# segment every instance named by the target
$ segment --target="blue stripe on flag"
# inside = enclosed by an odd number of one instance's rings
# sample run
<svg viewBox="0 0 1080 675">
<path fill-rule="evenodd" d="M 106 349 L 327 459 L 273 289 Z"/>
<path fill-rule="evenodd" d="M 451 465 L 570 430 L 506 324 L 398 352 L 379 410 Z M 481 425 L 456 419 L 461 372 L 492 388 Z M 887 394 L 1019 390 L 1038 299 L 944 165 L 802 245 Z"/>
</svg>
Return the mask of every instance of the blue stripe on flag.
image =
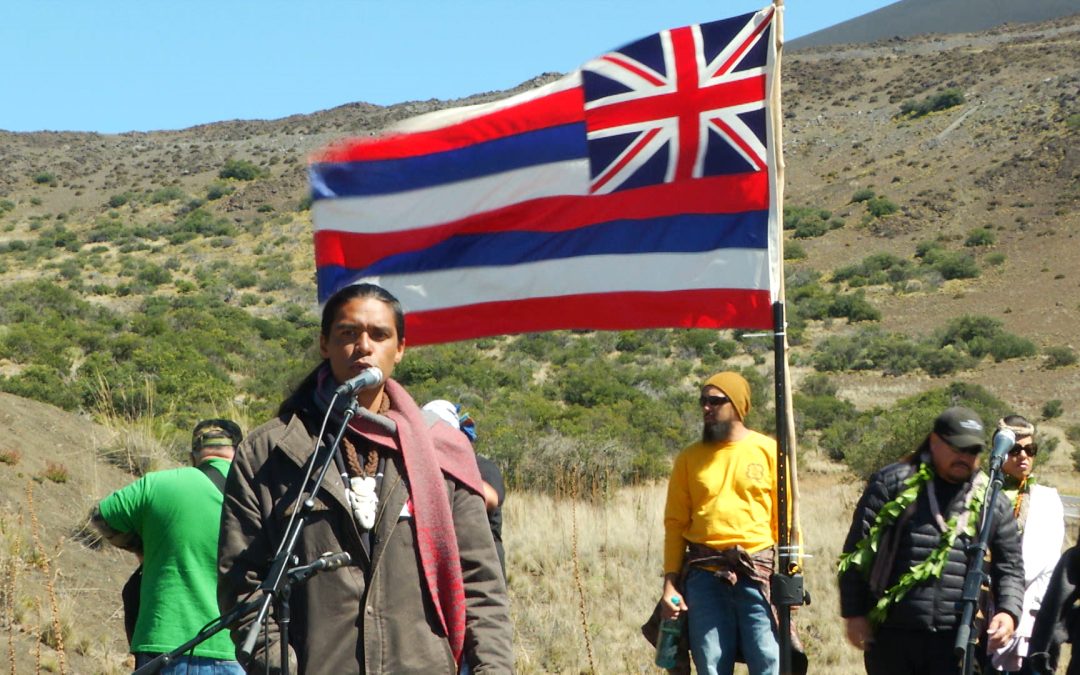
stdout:
<svg viewBox="0 0 1080 675">
<path fill-rule="evenodd" d="M 389 256 L 359 271 L 364 276 L 405 274 L 457 268 L 512 265 L 589 255 L 630 255 L 650 253 L 678 253 L 699 252 L 723 248 L 767 249 L 767 211 L 751 211 L 733 214 L 683 215 L 645 220 L 620 220 L 559 232 L 516 231 L 485 234 L 459 234 L 426 249 Z"/>
<path fill-rule="evenodd" d="M 406 158 L 357 162 L 313 163 L 309 169 L 313 199 L 354 196 L 382 195 L 451 183 L 527 167 L 582 158 L 588 154 L 584 121 L 532 131 L 448 151 Z"/>
</svg>

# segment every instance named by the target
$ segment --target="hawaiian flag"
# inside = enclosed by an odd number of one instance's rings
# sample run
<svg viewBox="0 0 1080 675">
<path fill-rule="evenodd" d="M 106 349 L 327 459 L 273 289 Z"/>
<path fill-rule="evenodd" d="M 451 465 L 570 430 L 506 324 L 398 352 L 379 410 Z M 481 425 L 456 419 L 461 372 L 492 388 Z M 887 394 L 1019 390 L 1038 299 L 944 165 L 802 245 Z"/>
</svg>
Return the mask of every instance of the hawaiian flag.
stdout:
<svg viewBox="0 0 1080 675">
<path fill-rule="evenodd" d="M 774 119 L 778 119 L 778 94 L 771 94 L 777 67 L 776 6 L 738 17 L 660 32 L 603 55 L 556 82 L 497 102 L 433 112 L 401 123 L 381 137 L 346 141 L 319 152 L 310 165 L 319 302 L 348 284 L 369 280 L 396 294 L 408 314 L 409 344 L 439 343 L 493 335 L 560 329 L 614 330 L 659 327 L 770 328 L 781 277 Z"/>
</svg>

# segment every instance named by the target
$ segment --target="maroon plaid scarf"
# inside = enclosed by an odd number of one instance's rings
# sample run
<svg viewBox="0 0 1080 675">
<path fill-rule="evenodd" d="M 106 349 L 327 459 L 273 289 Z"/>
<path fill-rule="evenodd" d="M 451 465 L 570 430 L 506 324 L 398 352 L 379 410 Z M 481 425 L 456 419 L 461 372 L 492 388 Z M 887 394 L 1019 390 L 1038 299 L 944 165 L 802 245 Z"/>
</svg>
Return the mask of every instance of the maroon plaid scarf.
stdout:
<svg viewBox="0 0 1080 675">
<path fill-rule="evenodd" d="M 466 437 L 446 425 L 429 426 L 420 409 L 405 389 L 394 380 L 388 379 L 383 387 L 391 405 L 384 415 L 397 424 L 396 440 L 375 425 L 358 416 L 351 420 L 350 427 L 359 434 L 382 445 L 398 449 L 402 453 L 419 556 L 430 597 L 448 639 L 455 659 L 460 666 L 463 654 L 466 617 L 465 594 L 452 510 L 445 490 L 444 473 L 478 494 L 482 494 L 481 481 L 475 458 Z"/>
</svg>

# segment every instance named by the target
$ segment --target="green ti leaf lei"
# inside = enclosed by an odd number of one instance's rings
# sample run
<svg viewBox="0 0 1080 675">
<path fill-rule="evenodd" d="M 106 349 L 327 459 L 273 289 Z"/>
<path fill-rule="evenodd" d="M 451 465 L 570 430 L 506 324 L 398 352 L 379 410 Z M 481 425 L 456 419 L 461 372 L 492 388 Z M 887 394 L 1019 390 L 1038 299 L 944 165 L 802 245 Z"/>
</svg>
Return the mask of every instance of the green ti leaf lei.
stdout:
<svg viewBox="0 0 1080 675">
<path fill-rule="evenodd" d="M 961 533 L 974 538 L 976 518 L 966 518 L 964 528 L 959 527 L 958 522 L 965 513 L 979 513 L 984 492 L 975 484 L 968 506 L 948 520 L 939 545 L 925 560 L 911 568 L 898 579 L 897 583 L 885 591 L 869 614 L 871 625 L 876 627 L 885 619 L 890 608 L 900 600 L 913 586 L 928 580 L 940 578 L 950 550 Z M 904 481 L 905 488 L 896 498 L 882 506 L 866 537 L 858 542 L 852 551 L 841 556 L 838 563 L 838 575 L 850 569 L 856 569 L 866 577 L 869 573 L 883 534 L 916 499 L 922 487 L 934 477 L 930 461 L 924 461 L 914 474 Z"/>
</svg>

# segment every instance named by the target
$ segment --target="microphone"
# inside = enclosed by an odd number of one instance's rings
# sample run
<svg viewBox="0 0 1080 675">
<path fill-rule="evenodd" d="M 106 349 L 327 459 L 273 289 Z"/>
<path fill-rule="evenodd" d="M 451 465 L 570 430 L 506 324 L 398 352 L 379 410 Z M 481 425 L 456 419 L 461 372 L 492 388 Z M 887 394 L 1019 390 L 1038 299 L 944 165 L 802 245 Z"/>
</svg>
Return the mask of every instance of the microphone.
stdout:
<svg viewBox="0 0 1080 675">
<path fill-rule="evenodd" d="M 357 391 L 377 386 L 383 382 L 384 376 L 382 371 L 377 367 L 370 367 L 360 373 L 342 384 L 335 390 L 335 395 L 340 396 L 348 396 Z"/>
<path fill-rule="evenodd" d="M 303 582 L 318 572 L 334 570 L 347 565 L 351 564 L 351 557 L 349 553 L 345 552 L 333 553 L 328 552 L 323 554 L 316 560 L 306 565 L 295 567 L 287 571 L 288 576 L 292 582 Z"/>
<path fill-rule="evenodd" d="M 996 434 L 994 438 L 992 451 L 990 459 L 990 467 L 991 471 L 1000 470 L 1008 453 L 1016 443 L 1016 435 L 1011 429 L 1001 429 Z"/>
<path fill-rule="evenodd" d="M 307 567 L 314 571 L 327 571 L 336 569 L 351 564 L 351 555 L 347 552 L 330 553 L 326 552 Z"/>
</svg>

